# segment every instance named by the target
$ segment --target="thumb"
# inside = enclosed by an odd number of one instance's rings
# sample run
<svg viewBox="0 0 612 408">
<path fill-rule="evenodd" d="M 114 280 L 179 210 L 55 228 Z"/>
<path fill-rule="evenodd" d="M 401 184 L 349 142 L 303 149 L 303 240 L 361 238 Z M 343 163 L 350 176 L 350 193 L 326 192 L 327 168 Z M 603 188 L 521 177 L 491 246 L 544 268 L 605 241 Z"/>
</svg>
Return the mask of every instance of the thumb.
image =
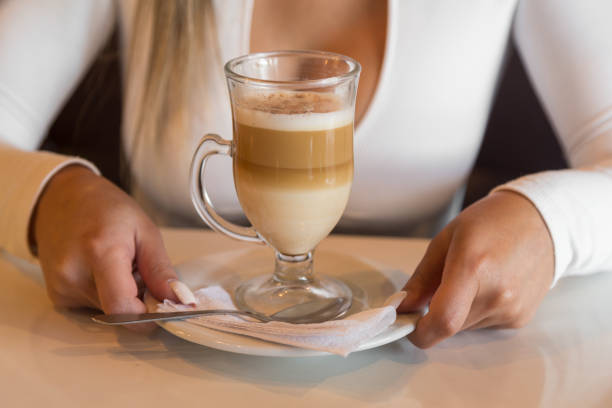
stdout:
<svg viewBox="0 0 612 408">
<path fill-rule="evenodd" d="M 170 286 L 169 282 L 178 278 L 171 265 L 161 235 L 155 226 L 150 227 L 152 228 L 147 228 L 139 234 L 136 246 L 136 259 L 138 270 L 147 288 L 156 299 L 160 301 L 167 299 L 178 302 L 178 299 Z"/>
<path fill-rule="evenodd" d="M 422 309 L 428 304 L 440 283 L 451 234 L 450 230 L 445 229 L 434 238 L 429 245 L 424 256 L 415 270 L 413 274 L 402 290 L 406 292 L 406 296 L 396 310 L 401 313 L 414 312 Z"/>
</svg>

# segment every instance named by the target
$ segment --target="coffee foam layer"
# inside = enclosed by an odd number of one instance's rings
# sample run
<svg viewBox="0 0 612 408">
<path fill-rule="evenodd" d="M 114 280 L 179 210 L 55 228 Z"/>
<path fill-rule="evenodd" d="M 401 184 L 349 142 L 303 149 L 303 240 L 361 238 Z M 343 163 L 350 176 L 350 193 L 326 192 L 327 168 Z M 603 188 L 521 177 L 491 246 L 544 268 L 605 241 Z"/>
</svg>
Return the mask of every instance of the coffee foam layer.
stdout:
<svg viewBox="0 0 612 408">
<path fill-rule="evenodd" d="M 241 124 L 253 127 L 284 131 L 315 131 L 331 129 L 342 127 L 351 124 L 353 120 L 353 114 L 351 110 L 346 110 L 324 113 L 283 114 L 266 112 L 238 107 L 234 107 L 235 120 Z"/>
<path fill-rule="evenodd" d="M 248 126 L 285 131 L 315 131 L 346 126 L 353 121 L 353 110 L 344 108 L 340 97 L 331 93 L 295 92 L 276 92 L 278 93 L 242 95 L 237 97 L 234 104 L 234 116 L 236 121 Z"/>
</svg>

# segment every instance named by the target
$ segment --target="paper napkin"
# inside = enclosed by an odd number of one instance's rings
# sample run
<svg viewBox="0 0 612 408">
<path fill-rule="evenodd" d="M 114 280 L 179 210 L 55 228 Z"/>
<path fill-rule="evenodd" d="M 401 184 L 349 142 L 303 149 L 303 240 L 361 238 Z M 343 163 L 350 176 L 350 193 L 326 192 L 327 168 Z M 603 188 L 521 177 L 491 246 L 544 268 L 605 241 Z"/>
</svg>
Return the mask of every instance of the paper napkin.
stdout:
<svg viewBox="0 0 612 408">
<path fill-rule="evenodd" d="M 397 292 L 386 300 L 383 305 L 354 314 L 342 319 L 320 323 L 304 324 L 294 324 L 274 321 L 265 323 L 257 322 L 244 318 L 233 316 L 201 316 L 188 319 L 190 323 L 216 330 L 248 336 L 268 341 L 314 350 L 323 351 L 345 356 L 358 348 L 361 344 L 379 334 L 396 321 L 396 308 L 401 302 L 405 296 L 405 292 Z M 185 285 L 177 281 L 172 285 L 174 290 L 182 301 L 191 305 L 178 304 L 168 300 L 157 305 L 157 312 L 168 312 L 199 309 L 236 309 L 229 293 L 223 288 L 219 286 L 211 286 L 200 289 L 192 293 Z"/>
</svg>

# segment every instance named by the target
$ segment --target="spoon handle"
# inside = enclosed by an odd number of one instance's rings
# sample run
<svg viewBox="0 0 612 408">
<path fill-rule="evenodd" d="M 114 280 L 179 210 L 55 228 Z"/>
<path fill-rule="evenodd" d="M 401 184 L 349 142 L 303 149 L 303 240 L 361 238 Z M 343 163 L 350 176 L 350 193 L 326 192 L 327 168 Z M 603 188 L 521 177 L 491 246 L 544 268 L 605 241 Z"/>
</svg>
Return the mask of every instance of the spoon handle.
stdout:
<svg viewBox="0 0 612 408">
<path fill-rule="evenodd" d="M 257 319 L 262 322 L 267 322 L 273 320 L 266 316 L 251 312 L 235 310 L 195 310 L 191 311 L 186 311 L 163 313 L 119 314 L 112 314 L 108 315 L 102 314 L 90 317 L 94 322 L 107 325 L 120 325 L 142 323 L 158 321 L 177 320 L 204 315 L 227 315 L 246 316 Z"/>
</svg>

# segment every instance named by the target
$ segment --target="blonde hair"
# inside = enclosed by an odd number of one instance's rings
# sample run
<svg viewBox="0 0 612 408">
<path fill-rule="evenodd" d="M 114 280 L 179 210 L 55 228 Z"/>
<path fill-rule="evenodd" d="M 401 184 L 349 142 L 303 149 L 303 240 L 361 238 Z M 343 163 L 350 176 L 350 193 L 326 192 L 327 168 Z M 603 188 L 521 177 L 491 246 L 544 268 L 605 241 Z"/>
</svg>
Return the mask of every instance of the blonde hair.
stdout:
<svg viewBox="0 0 612 408">
<path fill-rule="evenodd" d="M 133 17 L 133 28 L 127 50 L 124 103 L 130 107 L 130 119 L 123 121 L 129 126 L 122 131 L 129 133 L 132 145 L 127 149 L 134 154 L 145 138 L 147 143 L 158 143 L 168 129 L 170 120 L 179 120 L 185 126 L 190 114 L 190 94 L 193 94 L 193 87 L 202 85 L 198 78 L 204 68 L 214 64 L 206 64 L 202 60 L 205 47 L 214 47 L 216 56 L 218 56 L 215 22 L 211 0 L 136 0 Z M 131 173 L 123 165 L 122 173 Z M 130 157 L 125 158 L 130 162 Z"/>
</svg>

